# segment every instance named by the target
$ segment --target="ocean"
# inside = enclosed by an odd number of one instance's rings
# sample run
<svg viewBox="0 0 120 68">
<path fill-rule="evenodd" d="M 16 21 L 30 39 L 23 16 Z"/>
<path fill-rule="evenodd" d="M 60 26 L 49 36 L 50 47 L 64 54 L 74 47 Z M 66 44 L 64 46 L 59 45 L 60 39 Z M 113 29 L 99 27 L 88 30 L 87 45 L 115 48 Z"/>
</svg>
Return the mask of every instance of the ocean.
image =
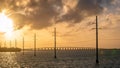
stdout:
<svg viewBox="0 0 120 68">
<path fill-rule="evenodd" d="M 52 50 L 41 50 L 36 52 L 36 56 L 34 56 L 34 52 L 32 51 L 25 51 L 23 56 L 23 52 L 0 52 L 0 68 L 120 68 L 120 50 L 100 50 L 99 53 L 99 65 L 96 64 L 95 50 L 94 49 L 92 50 L 57 50 L 57 57 L 55 60 L 54 55 L 54 51 Z"/>
</svg>

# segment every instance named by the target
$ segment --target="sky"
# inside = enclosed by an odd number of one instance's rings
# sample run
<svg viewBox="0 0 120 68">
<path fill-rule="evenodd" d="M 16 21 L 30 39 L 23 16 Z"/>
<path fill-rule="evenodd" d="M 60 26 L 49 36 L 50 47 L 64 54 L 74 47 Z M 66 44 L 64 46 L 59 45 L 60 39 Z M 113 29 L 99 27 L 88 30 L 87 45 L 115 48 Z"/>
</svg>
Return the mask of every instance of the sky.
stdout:
<svg viewBox="0 0 120 68">
<path fill-rule="evenodd" d="M 11 27 L 8 28 L 9 30 L 5 32 L 1 31 L 2 29 L 1 27 L 0 30 L 0 36 L 1 46 L 4 46 L 5 40 L 6 42 L 6 47 L 9 47 L 9 42 L 11 39 L 13 48 L 15 39 L 17 40 L 17 45 L 18 47 L 22 47 L 22 39 L 24 36 L 25 42 L 25 48 L 33 48 L 34 43 L 34 35 L 36 32 L 37 40 L 37 47 L 53 47 L 54 45 L 54 27 L 56 27 L 57 31 L 57 47 L 95 47 L 95 38 L 96 40 L 95 30 L 96 16 L 98 16 L 99 32 L 99 47 L 102 48 L 120 48 L 120 30 L 120 0 L 0 0 L 0 12 L 1 14 L 4 10 L 4 14 L 12 21 L 13 25 L 13 30 L 11 31 L 10 29 Z M 2 21 L 2 23 L 4 23 L 9 24 L 5 22 L 7 21 Z"/>
</svg>

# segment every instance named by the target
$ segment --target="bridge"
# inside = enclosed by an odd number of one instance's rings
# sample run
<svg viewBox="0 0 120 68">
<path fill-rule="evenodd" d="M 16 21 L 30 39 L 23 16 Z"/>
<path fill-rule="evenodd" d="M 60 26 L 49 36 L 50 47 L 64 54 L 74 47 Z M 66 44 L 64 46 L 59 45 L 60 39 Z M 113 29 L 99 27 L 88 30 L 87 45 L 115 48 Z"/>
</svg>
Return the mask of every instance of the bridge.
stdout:
<svg viewBox="0 0 120 68">
<path fill-rule="evenodd" d="M 95 48 L 91 48 L 87 47 L 89 48 L 83 47 L 56 47 L 56 49 L 57 50 L 95 50 Z M 38 50 L 54 50 L 55 48 L 53 47 L 41 47 L 43 48 L 38 48 Z"/>
</svg>

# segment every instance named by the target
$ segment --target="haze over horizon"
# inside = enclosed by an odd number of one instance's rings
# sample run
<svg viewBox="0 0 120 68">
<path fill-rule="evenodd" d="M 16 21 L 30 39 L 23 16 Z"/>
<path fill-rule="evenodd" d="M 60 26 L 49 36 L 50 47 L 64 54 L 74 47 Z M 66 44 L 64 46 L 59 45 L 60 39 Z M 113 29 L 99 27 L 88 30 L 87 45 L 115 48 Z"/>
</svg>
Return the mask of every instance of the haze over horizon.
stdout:
<svg viewBox="0 0 120 68">
<path fill-rule="evenodd" d="M 15 38 L 17 41 L 17 45 L 18 47 L 22 47 L 22 39 L 24 35 L 25 41 L 25 48 L 32 48 L 34 44 L 34 33 L 36 33 L 37 37 L 37 47 L 53 47 L 54 45 L 54 36 L 53 38 L 54 32 L 54 27 L 56 27 L 57 31 L 57 46 L 60 47 L 95 47 L 95 26 L 96 20 L 95 22 L 96 15 L 98 16 L 99 32 L 99 47 L 102 48 L 120 48 L 120 4 L 120 0 L 0 0 L 0 41 L 2 44 L 3 47 L 4 45 L 5 39 L 6 41 L 6 47 L 9 47 L 9 40 L 13 41 L 12 42 L 12 46 L 14 46 L 14 42 Z"/>
</svg>

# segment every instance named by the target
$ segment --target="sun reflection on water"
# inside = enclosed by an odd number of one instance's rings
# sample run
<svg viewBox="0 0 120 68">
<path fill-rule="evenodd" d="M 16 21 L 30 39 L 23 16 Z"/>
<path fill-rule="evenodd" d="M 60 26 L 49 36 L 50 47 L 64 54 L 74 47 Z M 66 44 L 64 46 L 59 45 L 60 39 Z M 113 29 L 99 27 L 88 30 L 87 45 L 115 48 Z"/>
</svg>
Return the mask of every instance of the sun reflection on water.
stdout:
<svg viewBox="0 0 120 68">
<path fill-rule="evenodd" d="M 1 68 L 20 68 L 19 64 L 17 62 L 16 57 L 16 53 L 14 52 L 2 52 L 1 54 L 0 52 L 1 57 L 0 55 L 0 61 L 1 63 L 0 64 Z"/>
</svg>

